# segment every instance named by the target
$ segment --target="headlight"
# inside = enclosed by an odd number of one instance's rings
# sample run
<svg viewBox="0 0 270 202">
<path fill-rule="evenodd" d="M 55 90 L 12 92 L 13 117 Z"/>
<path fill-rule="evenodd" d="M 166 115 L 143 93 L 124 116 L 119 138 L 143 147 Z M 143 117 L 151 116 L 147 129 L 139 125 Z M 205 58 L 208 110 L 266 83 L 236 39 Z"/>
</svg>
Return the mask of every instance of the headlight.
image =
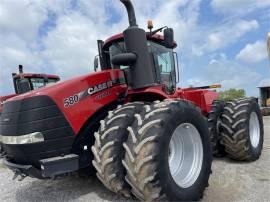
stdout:
<svg viewBox="0 0 270 202">
<path fill-rule="evenodd" d="M 44 137 L 42 133 L 40 132 L 35 132 L 26 135 L 16 136 L 2 136 L 1 134 L 0 139 L 1 143 L 6 144 L 14 145 L 19 144 L 28 144 L 42 142 L 44 141 Z"/>
</svg>

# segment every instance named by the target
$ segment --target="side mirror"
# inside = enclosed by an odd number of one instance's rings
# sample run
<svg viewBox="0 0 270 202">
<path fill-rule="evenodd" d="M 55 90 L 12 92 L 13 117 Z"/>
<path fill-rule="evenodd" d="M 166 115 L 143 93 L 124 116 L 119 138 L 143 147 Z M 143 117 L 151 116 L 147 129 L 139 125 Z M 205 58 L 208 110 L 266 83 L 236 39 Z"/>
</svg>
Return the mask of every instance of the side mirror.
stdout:
<svg viewBox="0 0 270 202">
<path fill-rule="evenodd" d="M 94 64 L 94 70 L 96 73 L 99 66 L 99 55 L 97 55 L 96 57 L 95 55 Z"/>
<path fill-rule="evenodd" d="M 119 66 L 123 65 L 124 66 L 128 66 L 134 64 L 136 62 L 137 58 L 136 54 L 132 53 L 124 53 L 120 54 L 113 56 L 112 60 L 111 58 L 112 64 Z"/>
<path fill-rule="evenodd" d="M 173 48 L 174 46 L 174 30 L 171 28 L 167 28 L 165 29 L 164 30 L 164 42 L 166 47 L 169 48 Z"/>
<path fill-rule="evenodd" d="M 19 80 L 17 84 L 18 86 L 17 85 L 18 91 L 18 93 L 21 94 L 28 92 L 32 90 L 30 84 L 29 80 L 24 78 L 23 78 Z"/>
</svg>

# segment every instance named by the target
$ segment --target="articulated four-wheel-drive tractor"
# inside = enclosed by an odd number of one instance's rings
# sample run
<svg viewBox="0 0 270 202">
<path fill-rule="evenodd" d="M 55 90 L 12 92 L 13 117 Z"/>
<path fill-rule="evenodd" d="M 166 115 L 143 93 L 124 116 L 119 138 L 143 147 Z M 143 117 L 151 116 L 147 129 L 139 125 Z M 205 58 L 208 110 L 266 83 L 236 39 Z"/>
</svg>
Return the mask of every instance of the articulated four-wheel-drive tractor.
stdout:
<svg viewBox="0 0 270 202">
<path fill-rule="evenodd" d="M 263 140 L 263 122 L 259 107 L 255 100 L 247 98 L 224 103 L 216 100 L 218 96 L 216 92 L 203 88 L 194 88 L 182 89 L 176 87 L 178 71 L 177 57 L 173 50 L 178 45 L 174 42 L 173 29 L 167 27 L 152 31 L 153 25 L 149 23 L 150 32 L 147 32 L 137 26 L 134 9 L 130 0 L 120 0 L 126 7 L 129 18 L 129 27 L 122 33 L 112 37 L 104 42 L 99 39 L 98 44 L 101 71 L 76 78 L 13 98 L 6 102 L 2 113 L 0 134 L 5 154 L 5 164 L 22 178 L 28 176 L 38 178 L 50 178 L 86 168 L 94 167 L 98 178 L 111 191 L 127 196 L 135 196 L 141 200 L 198 200 L 203 197 L 203 193 L 208 184 L 209 177 L 211 172 L 212 152 L 217 156 L 226 155 L 235 160 L 253 161 L 259 158 L 262 150 Z M 164 30 L 164 36 L 157 35 L 158 31 Z"/>
<path fill-rule="evenodd" d="M 0 96 L 0 115 L 1 115 L 4 102 L 10 98 L 14 97 L 20 94 L 22 94 L 28 92 L 32 90 L 38 89 L 47 85 L 50 84 L 58 82 L 60 80 L 59 76 L 55 75 L 43 74 L 23 73 L 23 66 L 19 64 L 18 70 L 19 68 L 19 74 L 15 73 L 12 73 L 12 77 L 14 85 L 15 93 L 15 94 L 6 95 L 4 96 Z"/>
</svg>

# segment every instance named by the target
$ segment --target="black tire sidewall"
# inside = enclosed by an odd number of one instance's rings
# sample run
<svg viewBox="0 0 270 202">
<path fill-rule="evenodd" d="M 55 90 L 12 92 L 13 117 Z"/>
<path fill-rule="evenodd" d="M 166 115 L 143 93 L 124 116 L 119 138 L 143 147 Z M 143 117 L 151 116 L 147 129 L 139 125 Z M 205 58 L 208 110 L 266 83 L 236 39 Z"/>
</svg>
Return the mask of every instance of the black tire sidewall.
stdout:
<svg viewBox="0 0 270 202">
<path fill-rule="evenodd" d="M 210 142 L 209 133 L 206 120 L 204 118 L 195 108 L 190 107 L 186 107 L 181 109 L 176 112 L 164 126 L 162 138 L 160 141 L 160 153 L 158 167 L 160 175 L 160 179 L 162 188 L 168 197 L 172 199 L 191 200 L 189 199 L 196 200 L 202 197 L 202 194 L 205 188 L 208 184 L 208 181 L 211 170 L 212 158 L 211 146 Z M 169 153 L 169 145 L 172 135 L 174 131 L 179 125 L 185 123 L 190 123 L 195 126 L 200 133 L 203 145 L 203 151 L 204 153 L 202 167 L 199 176 L 196 181 L 191 187 L 187 188 L 182 188 L 178 186 L 171 175 L 168 161 Z"/>
<path fill-rule="evenodd" d="M 225 104 L 223 101 L 214 101 L 212 108 L 213 111 L 214 109 L 214 114 L 212 114 L 211 118 L 213 118 L 212 123 L 207 123 L 210 125 L 208 126 L 214 127 L 210 129 L 210 137 L 213 136 L 212 139 L 213 137 L 212 141 L 215 141 L 215 147 L 212 148 L 212 152 L 215 157 L 222 157 L 226 156 L 225 148 L 224 145 L 221 144 L 221 139 L 220 125 L 218 129 L 218 122 L 221 121 L 221 118 L 224 110 Z M 218 152 L 214 154 L 213 152 Z"/>
</svg>

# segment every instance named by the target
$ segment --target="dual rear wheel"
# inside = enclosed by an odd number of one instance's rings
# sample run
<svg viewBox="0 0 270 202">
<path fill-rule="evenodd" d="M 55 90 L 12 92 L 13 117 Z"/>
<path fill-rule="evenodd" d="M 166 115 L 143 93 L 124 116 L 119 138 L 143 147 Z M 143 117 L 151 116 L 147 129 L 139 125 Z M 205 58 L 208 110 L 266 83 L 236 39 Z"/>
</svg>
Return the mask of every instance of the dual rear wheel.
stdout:
<svg viewBox="0 0 270 202">
<path fill-rule="evenodd" d="M 263 145 L 264 135 L 263 121 L 260 109 L 258 104 L 255 99 L 249 98 L 241 98 L 243 99 L 234 100 L 227 102 L 215 101 L 212 106 L 212 109 L 208 116 L 208 124 L 209 128 L 212 147 L 213 155 L 219 157 L 227 156 L 234 160 L 245 161 L 252 161 L 256 160 L 260 157 Z"/>
<path fill-rule="evenodd" d="M 92 148 L 95 158 L 92 163 L 96 168 L 98 177 L 106 187 L 113 191 L 121 194 L 127 196 L 131 193 L 141 200 L 199 200 L 203 195 L 203 191 L 208 185 L 208 181 L 211 170 L 212 156 L 211 152 L 209 134 L 206 120 L 193 104 L 187 101 L 173 100 L 168 100 L 161 102 L 156 102 L 150 105 L 139 103 L 131 103 L 124 105 L 109 113 L 108 117 L 102 122 L 99 131 L 95 134 L 96 142 Z"/>
<path fill-rule="evenodd" d="M 255 99 L 243 98 L 245 99 L 241 99 L 227 102 L 224 108 L 224 113 L 222 114 L 221 137 L 221 142 L 224 146 L 226 152 L 231 159 L 245 161 L 253 161 L 257 160 L 260 156 L 263 148 L 264 135 L 263 120 L 259 106 Z"/>
<path fill-rule="evenodd" d="M 167 101 L 155 103 L 151 106 L 151 110 L 142 115 L 144 122 L 134 122 L 129 129 L 130 133 L 125 146 L 127 150 L 123 163 L 127 171 L 126 181 L 130 184 L 132 193 L 138 198 L 145 201 L 168 200 L 172 200 L 177 201 L 181 200 L 188 201 L 199 200 L 203 195 L 204 190 L 208 185 L 208 181 L 211 170 L 212 156 L 211 152 L 209 134 L 206 121 L 194 105 L 186 101 Z"/>
<path fill-rule="evenodd" d="M 208 117 L 208 123 L 200 111 L 192 103 L 182 100 L 166 100 L 161 102 L 157 101 L 152 104 L 138 103 L 129 103 L 111 111 L 105 120 L 101 121 L 100 129 L 95 135 L 96 140 L 92 150 L 94 157 L 93 164 L 97 171 L 97 176 L 106 187 L 112 191 L 128 197 L 133 195 L 144 201 L 168 200 L 179 201 L 192 201 L 201 199 L 208 182 L 211 171 L 212 157 L 212 149 L 216 149 L 216 155 L 222 152 L 236 160 L 254 161 L 260 157 L 263 143 L 263 122 L 258 104 L 252 99 L 241 99 L 222 104 L 215 102 L 214 108 Z M 213 144 L 213 140 L 218 140 L 217 144 Z"/>
</svg>

